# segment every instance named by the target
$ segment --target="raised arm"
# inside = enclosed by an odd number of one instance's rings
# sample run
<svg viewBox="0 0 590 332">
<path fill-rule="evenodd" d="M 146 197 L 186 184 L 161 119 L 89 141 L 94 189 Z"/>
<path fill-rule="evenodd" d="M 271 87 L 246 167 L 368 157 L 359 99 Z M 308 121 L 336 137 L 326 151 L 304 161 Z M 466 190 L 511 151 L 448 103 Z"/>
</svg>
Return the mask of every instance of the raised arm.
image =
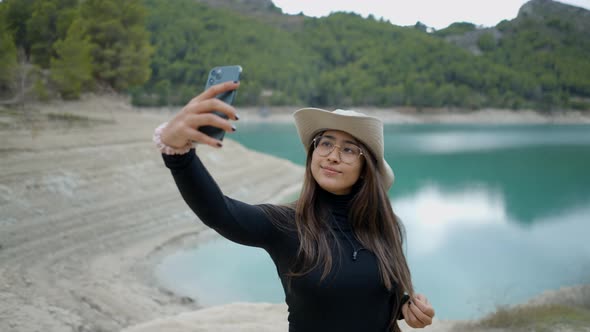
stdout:
<svg viewBox="0 0 590 332">
<path fill-rule="evenodd" d="M 237 120 L 236 110 L 231 106 L 215 98 L 219 94 L 238 88 L 239 82 L 228 82 L 211 87 L 193 99 L 164 126 L 158 129 L 154 138 L 159 145 L 166 165 L 170 169 L 182 196 L 189 206 L 205 224 L 213 228 L 223 236 L 235 242 L 252 246 L 267 247 L 272 239 L 274 228 L 271 223 L 259 207 L 247 204 L 224 196 L 219 187 L 204 166 L 191 147 L 193 142 L 209 145 L 216 148 L 222 148 L 221 141 L 208 136 L 197 129 L 202 126 L 214 126 L 229 132 L 234 131 L 235 127 L 227 120 L 212 113 L 214 110 L 226 114 L 228 119 Z"/>
<path fill-rule="evenodd" d="M 276 236 L 276 230 L 260 208 L 225 196 L 193 150 L 183 155 L 162 155 L 166 165 L 171 171 L 177 186 L 183 198 L 195 214 L 208 226 L 214 229 L 221 235 L 230 240 L 241 244 L 266 248 L 270 245 Z"/>
</svg>

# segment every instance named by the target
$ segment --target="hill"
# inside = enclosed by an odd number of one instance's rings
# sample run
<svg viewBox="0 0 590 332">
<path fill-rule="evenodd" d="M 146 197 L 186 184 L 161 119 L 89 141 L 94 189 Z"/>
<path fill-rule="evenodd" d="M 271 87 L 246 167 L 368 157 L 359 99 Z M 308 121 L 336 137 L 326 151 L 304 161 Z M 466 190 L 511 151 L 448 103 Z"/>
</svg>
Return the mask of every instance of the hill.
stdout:
<svg viewBox="0 0 590 332">
<path fill-rule="evenodd" d="M 532 0 L 522 6 L 516 18 L 510 21 L 503 21 L 493 28 L 478 29 L 474 25 L 464 24 L 455 24 L 434 34 L 489 61 L 508 67 L 517 72 L 527 74 L 525 84 L 533 88 L 524 94 L 525 99 L 537 99 L 541 107 L 547 109 L 554 105 L 568 104 L 575 108 L 586 108 L 590 89 L 590 39 L 587 34 L 590 29 L 590 11 L 550 0 Z M 521 90 L 520 85 L 516 90 Z"/>
<path fill-rule="evenodd" d="M 154 62 L 152 66 L 154 74 L 148 83 L 134 94 L 137 104 L 180 104 L 189 98 L 193 90 L 185 89 L 186 95 L 179 93 L 185 84 L 191 87 L 200 86 L 208 69 L 221 63 L 240 63 L 244 68 L 244 83 L 237 102 L 244 104 L 343 106 L 373 105 L 379 106 L 454 107 L 478 109 L 482 107 L 555 109 L 571 108 L 588 109 L 590 90 L 588 60 L 582 54 L 590 54 L 589 37 L 575 29 L 564 29 L 556 20 L 572 22 L 584 21 L 589 11 L 552 1 L 531 1 L 525 5 L 516 19 L 503 22 L 494 28 L 482 29 L 463 23 L 463 29 L 456 29 L 460 24 L 430 34 L 412 27 L 400 27 L 384 21 L 348 13 L 337 13 L 321 18 L 285 15 L 268 1 L 256 1 L 246 5 L 240 0 L 228 0 L 217 2 L 203 0 L 198 5 L 184 6 L 182 12 L 170 9 L 176 22 L 166 22 L 166 30 L 150 29 L 154 41 L 171 39 L 164 33 L 173 25 L 186 32 L 188 27 L 180 27 L 179 17 L 192 17 L 193 23 L 215 21 L 215 26 L 197 27 L 200 48 L 216 50 L 194 54 L 190 66 L 199 68 L 199 73 L 188 78 L 172 77 L 157 67 L 187 62 L 175 54 Z M 153 18 L 163 22 L 159 1 L 146 1 L 147 7 L 158 16 Z M 535 14 L 535 20 L 523 18 L 526 12 L 545 13 L 550 6 L 552 15 Z M 272 17 L 273 22 L 256 19 L 260 17 Z M 162 55 L 158 45 L 155 57 Z M 300 20 L 298 24 L 290 24 L 294 18 Z M 572 45 L 572 39 L 583 41 Z"/>
<path fill-rule="evenodd" d="M 340 107 L 366 106 L 465 109 L 499 108 L 552 110 L 590 110 L 590 58 L 589 11 L 550 0 L 533 0 L 523 5 L 516 19 L 502 22 L 495 27 L 483 29 L 466 22 L 459 22 L 439 31 L 429 32 L 419 24 L 413 27 L 396 26 L 387 21 L 346 13 L 337 13 L 321 18 L 312 18 L 301 15 L 286 15 L 269 0 L 246 1 L 242 0 L 135 0 L 126 2 L 59 0 L 6 0 L 0 3 L 0 16 L 6 24 L 0 24 L 0 39 L 8 46 L 0 51 L 0 59 L 5 59 L 0 67 L 0 96 L 19 95 L 46 98 L 58 95 L 75 99 L 81 90 L 91 90 L 100 87 L 130 94 L 135 105 L 182 105 L 202 89 L 207 73 L 212 67 L 225 64 L 240 64 L 245 69 L 237 103 L 243 105 L 282 105 Z M 33 65 L 33 74 L 20 74 L 27 65 Z M 63 22 L 54 27 L 51 22 Z"/>
</svg>

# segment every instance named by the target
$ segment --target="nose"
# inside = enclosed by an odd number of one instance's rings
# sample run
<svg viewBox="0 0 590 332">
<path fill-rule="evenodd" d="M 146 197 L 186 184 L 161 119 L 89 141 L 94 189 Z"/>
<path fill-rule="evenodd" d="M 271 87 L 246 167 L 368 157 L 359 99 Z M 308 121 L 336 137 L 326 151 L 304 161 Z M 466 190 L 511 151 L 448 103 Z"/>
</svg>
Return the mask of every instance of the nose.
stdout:
<svg viewBox="0 0 590 332">
<path fill-rule="evenodd" d="M 335 146 L 333 150 L 328 154 L 327 159 L 331 161 L 335 161 L 340 162 L 341 160 L 339 146 Z"/>
</svg>

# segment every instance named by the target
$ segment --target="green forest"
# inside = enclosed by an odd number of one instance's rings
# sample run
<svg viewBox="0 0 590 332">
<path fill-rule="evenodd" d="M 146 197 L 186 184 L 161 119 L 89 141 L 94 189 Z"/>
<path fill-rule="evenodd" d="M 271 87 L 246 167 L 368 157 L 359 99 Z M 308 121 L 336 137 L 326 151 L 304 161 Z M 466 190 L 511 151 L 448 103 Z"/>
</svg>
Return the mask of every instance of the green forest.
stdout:
<svg viewBox="0 0 590 332">
<path fill-rule="evenodd" d="M 590 103 L 590 11 L 560 3 L 534 0 L 515 19 L 484 29 L 467 22 L 457 22 L 442 30 L 433 31 L 419 22 L 414 26 L 396 26 L 387 21 L 346 13 L 337 13 L 321 18 L 285 15 L 276 7 L 259 8 L 256 12 L 245 12 L 221 6 L 212 7 L 195 0 L 3 0 L 0 4 L 0 100 L 47 100 L 52 98 L 75 99 L 87 91 L 130 94 L 133 104 L 144 106 L 181 105 L 203 90 L 208 71 L 216 65 L 240 64 L 244 69 L 237 105 L 375 106 L 379 107 L 410 106 L 418 109 L 443 107 L 469 109 L 489 107 L 551 111 L 568 109 L 589 110 Z"/>
</svg>

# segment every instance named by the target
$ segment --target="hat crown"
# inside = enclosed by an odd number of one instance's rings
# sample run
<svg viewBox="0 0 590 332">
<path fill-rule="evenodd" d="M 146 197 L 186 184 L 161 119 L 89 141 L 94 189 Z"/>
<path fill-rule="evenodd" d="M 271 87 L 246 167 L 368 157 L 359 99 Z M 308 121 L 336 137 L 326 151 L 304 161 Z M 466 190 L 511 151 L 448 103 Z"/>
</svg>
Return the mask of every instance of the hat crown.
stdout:
<svg viewBox="0 0 590 332">
<path fill-rule="evenodd" d="M 332 113 L 347 116 L 351 116 L 364 117 L 368 116 L 366 114 L 351 110 L 335 109 Z"/>
</svg>

